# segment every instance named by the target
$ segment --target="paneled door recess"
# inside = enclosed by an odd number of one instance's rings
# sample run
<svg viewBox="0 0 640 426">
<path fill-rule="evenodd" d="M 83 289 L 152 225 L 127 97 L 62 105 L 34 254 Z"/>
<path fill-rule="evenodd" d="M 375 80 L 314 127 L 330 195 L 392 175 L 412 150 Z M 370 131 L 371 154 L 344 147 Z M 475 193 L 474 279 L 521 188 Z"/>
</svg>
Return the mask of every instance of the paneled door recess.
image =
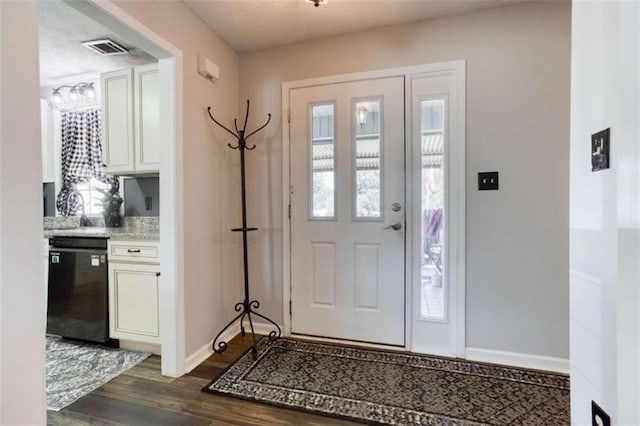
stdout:
<svg viewBox="0 0 640 426">
<path fill-rule="evenodd" d="M 404 77 L 391 77 L 290 89 L 291 235 L 291 327 L 292 333 L 401 346 L 405 346 L 405 248 Z"/>
</svg>

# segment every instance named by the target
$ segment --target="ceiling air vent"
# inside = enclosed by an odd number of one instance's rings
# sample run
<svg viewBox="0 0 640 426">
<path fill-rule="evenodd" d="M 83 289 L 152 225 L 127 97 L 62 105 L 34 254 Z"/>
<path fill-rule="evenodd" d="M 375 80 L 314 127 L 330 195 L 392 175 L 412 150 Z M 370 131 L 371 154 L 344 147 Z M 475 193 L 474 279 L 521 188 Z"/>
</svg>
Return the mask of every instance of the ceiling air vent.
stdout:
<svg viewBox="0 0 640 426">
<path fill-rule="evenodd" d="M 129 51 L 127 49 L 113 41 L 109 39 L 103 39 L 97 40 L 84 42 L 81 44 L 89 49 L 99 54 L 104 56 L 115 55 L 120 55 L 125 54 Z"/>
</svg>

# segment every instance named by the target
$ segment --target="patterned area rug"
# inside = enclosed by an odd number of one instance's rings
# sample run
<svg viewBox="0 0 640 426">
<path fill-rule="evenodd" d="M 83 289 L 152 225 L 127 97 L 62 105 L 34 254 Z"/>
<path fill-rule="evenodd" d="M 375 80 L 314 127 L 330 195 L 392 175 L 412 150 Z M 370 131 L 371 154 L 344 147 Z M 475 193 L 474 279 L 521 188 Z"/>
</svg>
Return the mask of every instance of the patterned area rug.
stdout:
<svg viewBox="0 0 640 426">
<path fill-rule="evenodd" d="M 150 353 L 136 352 L 104 347 L 87 343 L 73 342 L 56 337 L 46 336 L 46 393 L 48 410 L 58 411 L 85 395 L 96 389 L 150 356 Z"/>
<path fill-rule="evenodd" d="M 569 381 L 568 376 L 451 359 L 305 342 L 285 338 L 274 341 L 264 338 L 259 342 L 258 359 L 254 362 L 250 351 L 202 390 L 206 391 L 306 411 L 370 423 L 402 425 L 569 425 Z"/>
</svg>

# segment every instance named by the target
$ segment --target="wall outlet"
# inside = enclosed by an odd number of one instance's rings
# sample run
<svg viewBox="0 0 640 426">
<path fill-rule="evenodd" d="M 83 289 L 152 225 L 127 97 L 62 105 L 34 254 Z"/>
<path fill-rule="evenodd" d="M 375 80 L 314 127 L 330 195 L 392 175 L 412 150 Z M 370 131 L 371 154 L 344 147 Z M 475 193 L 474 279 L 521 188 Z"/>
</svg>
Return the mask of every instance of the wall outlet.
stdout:
<svg viewBox="0 0 640 426">
<path fill-rule="evenodd" d="M 145 210 L 152 210 L 152 197 L 145 197 L 144 200 L 145 206 Z"/>
<path fill-rule="evenodd" d="M 495 172 L 482 172 L 478 173 L 478 190 L 499 190 L 499 174 L 496 170 Z"/>
<path fill-rule="evenodd" d="M 611 421 L 609 415 L 593 400 L 591 404 L 592 410 L 592 426 L 611 426 Z"/>
</svg>

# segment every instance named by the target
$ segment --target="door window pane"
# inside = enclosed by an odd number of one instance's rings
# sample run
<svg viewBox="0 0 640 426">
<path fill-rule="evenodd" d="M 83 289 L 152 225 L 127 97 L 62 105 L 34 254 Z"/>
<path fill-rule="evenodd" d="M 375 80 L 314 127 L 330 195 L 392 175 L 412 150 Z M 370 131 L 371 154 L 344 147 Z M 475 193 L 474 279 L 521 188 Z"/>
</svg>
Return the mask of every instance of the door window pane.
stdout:
<svg viewBox="0 0 640 426">
<path fill-rule="evenodd" d="M 362 100 L 354 103 L 355 124 L 356 128 L 355 135 L 355 216 L 358 219 L 378 219 L 382 217 L 381 212 L 381 118 L 380 98 L 371 100 Z"/>
<path fill-rule="evenodd" d="M 445 249 L 445 220 L 444 201 L 445 177 L 444 172 L 445 102 L 442 98 L 437 100 L 426 100 L 421 102 L 421 156 L 422 164 L 421 175 L 422 248 L 421 276 L 422 280 L 421 293 L 421 316 L 426 318 L 445 319 L 445 313 Z"/>
<path fill-rule="evenodd" d="M 334 111 L 334 105 L 330 104 L 312 105 L 311 152 L 311 218 L 335 218 L 335 178 Z"/>
</svg>

